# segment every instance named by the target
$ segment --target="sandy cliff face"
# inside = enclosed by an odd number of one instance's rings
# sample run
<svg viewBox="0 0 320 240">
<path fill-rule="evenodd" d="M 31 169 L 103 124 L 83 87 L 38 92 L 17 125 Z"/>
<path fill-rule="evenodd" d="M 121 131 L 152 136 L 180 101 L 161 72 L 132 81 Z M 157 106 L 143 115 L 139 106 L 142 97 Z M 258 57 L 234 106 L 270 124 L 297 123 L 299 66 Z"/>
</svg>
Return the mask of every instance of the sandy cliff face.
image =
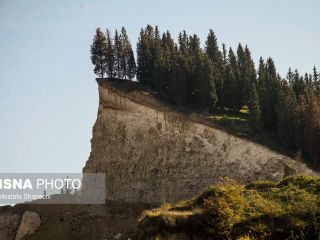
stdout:
<svg viewBox="0 0 320 240">
<path fill-rule="evenodd" d="M 308 174 L 313 174 L 306 166 L 256 143 L 236 137 L 226 132 L 196 120 L 195 117 L 183 115 L 163 106 L 150 97 L 145 96 L 143 92 L 119 90 L 113 83 L 99 82 L 99 108 L 96 122 L 93 128 L 92 151 L 84 169 L 85 172 L 106 172 L 106 183 L 107 199 L 132 201 L 155 202 L 175 201 L 190 197 L 221 177 L 227 176 L 243 182 L 262 179 L 278 180 L 290 174 L 301 172 Z"/>
</svg>

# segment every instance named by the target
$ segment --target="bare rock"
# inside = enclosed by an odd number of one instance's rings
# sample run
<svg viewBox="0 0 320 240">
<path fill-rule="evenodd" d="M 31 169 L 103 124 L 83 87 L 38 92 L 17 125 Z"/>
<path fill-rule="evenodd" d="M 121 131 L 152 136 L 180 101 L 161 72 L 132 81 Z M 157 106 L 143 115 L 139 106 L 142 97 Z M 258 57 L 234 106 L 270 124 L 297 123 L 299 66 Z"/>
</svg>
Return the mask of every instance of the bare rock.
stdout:
<svg viewBox="0 0 320 240">
<path fill-rule="evenodd" d="M 20 225 L 18 229 L 17 234 L 15 240 L 20 240 L 27 236 L 28 236 L 34 233 L 39 227 L 41 223 L 40 215 L 38 213 L 34 212 L 26 211 L 23 215 Z"/>
<path fill-rule="evenodd" d="M 119 240 L 122 236 L 122 235 L 123 234 L 120 233 L 116 234 L 114 238 L 115 240 Z"/>
</svg>

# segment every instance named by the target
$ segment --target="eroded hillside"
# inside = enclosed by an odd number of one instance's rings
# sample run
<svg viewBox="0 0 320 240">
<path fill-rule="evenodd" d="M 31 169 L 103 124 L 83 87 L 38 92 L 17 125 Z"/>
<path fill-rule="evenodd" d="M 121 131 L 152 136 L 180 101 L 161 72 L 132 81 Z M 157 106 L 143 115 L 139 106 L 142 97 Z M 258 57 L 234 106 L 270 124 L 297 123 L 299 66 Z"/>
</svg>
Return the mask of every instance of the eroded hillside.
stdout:
<svg viewBox="0 0 320 240">
<path fill-rule="evenodd" d="M 258 144 L 235 136 L 228 132 L 207 122 L 196 115 L 188 115 L 176 111 L 152 97 L 149 93 L 138 89 L 137 84 L 106 80 L 98 80 L 99 90 L 99 108 L 96 122 L 93 128 L 92 147 L 90 156 L 84 168 L 84 172 L 106 172 L 106 178 L 107 200 L 123 200 L 135 202 L 171 202 L 191 197 L 205 187 L 216 181 L 221 177 L 227 176 L 243 183 L 261 179 L 266 180 L 279 180 L 286 176 L 297 173 L 314 174 L 305 165 Z"/>
</svg>

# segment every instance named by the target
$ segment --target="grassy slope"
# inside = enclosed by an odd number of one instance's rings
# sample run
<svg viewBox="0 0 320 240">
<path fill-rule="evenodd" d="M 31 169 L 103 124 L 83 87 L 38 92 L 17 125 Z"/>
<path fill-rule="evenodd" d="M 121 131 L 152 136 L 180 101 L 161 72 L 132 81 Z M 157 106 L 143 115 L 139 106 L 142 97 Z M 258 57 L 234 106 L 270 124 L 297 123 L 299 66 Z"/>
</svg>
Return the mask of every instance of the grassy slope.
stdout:
<svg viewBox="0 0 320 240">
<path fill-rule="evenodd" d="M 216 114 L 210 115 L 201 115 L 205 118 L 209 120 L 213 123 L 225 128 L 237 136 L 251 140 L 260 144 L 268 147 L 276 151 L 289 156 L 292 156 L 294 153 L 289 150 L 285 148 L 280 146 L 276 136 L 272 133 L 267 131 L 262 131 L 255 133 L 251 130 L 248 118 L 249 118 L 249 114 L 248 109 L 244 107 L 238 112 L 223 110 L 225 111 L 217 110 Z"/>
<path fill-rule="evenodd" d="M 224 179 L 219 183 L 213 184 L 203 191 L 200 195 L 188 200 L 179 202 L 175 204 L 164 204 L 160 208 L 147 211 L 145 211 L 140 221 L 140 225 L 138 233 L 138 239 L 167 239 L 168 235 L 179 234 L 185 234 L 193 239 L 306 239 L 320 239 L 320 178 L 316 178 L 307 176 L 294 176 L 285 179 L 279 183 L 262 181 L 256 182 L 246 186 L 237 183 L 229 179 Z"/>
</svg>

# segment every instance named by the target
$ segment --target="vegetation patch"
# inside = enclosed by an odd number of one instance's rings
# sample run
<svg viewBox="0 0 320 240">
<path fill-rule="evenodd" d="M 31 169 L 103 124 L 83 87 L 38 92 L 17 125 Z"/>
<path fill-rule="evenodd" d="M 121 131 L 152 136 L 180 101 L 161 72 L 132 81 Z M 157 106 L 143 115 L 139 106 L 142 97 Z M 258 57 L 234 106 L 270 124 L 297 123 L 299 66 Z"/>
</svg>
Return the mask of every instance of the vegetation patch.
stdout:
<svg viewBox="0 0 320 240">
<path fill-rule="evenodd" d="M 196 196 L 191 199 L 173 204 L 164 204 L 159 208 L 151 210 L 145 211 L 141 217 L 139 229 L 137 233 L 139 239 L 155 239 L 170 235 L 185 234 L 193 239 L 320 239 L 320 199 L 319 195 L 320 185 L 320 178 L 300 175 L 296 175 L 287 178 L 279 182 L 265 181 L 260 181 L 254 182 L 246 186 L 227 178 L 206 188 L 200 195 Z"/>
</svg>

